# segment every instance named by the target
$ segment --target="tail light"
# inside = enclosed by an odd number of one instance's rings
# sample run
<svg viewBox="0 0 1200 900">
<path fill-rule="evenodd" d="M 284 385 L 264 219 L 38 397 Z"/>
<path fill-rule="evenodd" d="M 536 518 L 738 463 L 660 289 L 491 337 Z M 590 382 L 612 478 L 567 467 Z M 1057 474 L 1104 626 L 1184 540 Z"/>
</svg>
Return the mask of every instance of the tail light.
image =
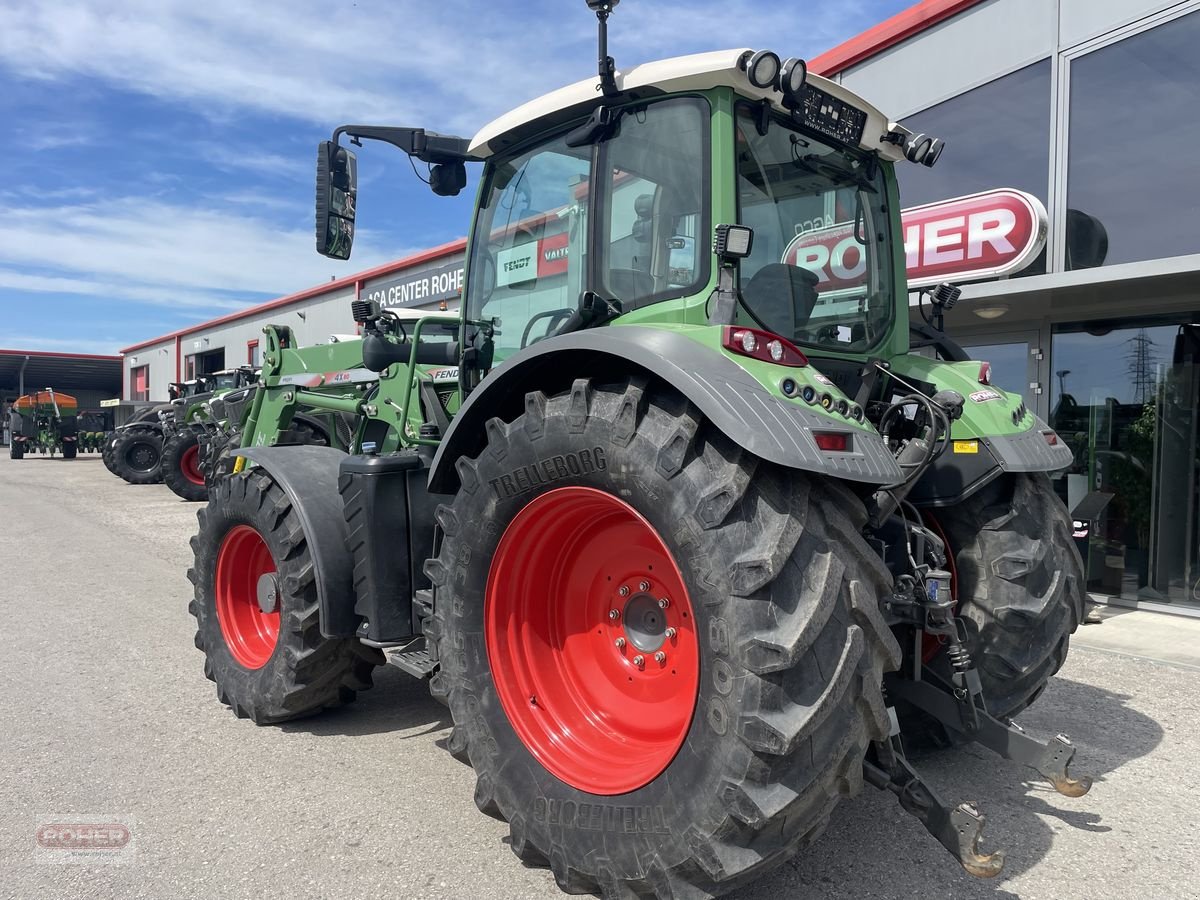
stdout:
<svg viewBox="0 0 1200 900">
<path fill-rule="evenodd" d="M 1044 431 L 1043 435 L 1048 445 L 1053 446 L 1057 446 L 1059 442 L 1058 435 L 1053 431 Z"/>
<path fill-rule="evenodd" d="M 850 450 L 850 435 L 844 432 L 814 432 L 813 435 L 818 448 L 824 451 L 832 451 L 842 452 Z"/>
<path fill-rule="evenodd" d="M 992 384 L 991 377 L 991 363 L 984 361 L 986 362 L 981 362 L 978 375 L 978 382 L 981 384 L 990 386 Z"/>
<path fill-rule="evenodd" d="M 792 367 L 804 367 L 808 365 L 807 357 L 791 342 L 775 334 L 761 330 L 734 326 L 724 326 L 722 334 L 722 346 L 733 353 L 780 365 Z"/>
</svg>

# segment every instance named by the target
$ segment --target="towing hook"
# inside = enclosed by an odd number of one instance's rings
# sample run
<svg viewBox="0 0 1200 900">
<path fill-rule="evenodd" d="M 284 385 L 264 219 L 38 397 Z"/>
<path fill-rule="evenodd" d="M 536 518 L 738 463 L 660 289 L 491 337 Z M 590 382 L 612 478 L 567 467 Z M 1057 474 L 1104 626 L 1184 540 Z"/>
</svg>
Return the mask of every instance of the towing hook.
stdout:
<svg viewBox="0 0 1200 900">
<path fill-rule="evenodd" d="M 965 871 L 973 876 L 981 878 L 993 878 L 1002 871 L 1004 863 L 1004 850 L 999 850 L 990 854 L 979 854 L 978 844 L 981 837 L 985 821 L 984 817 L 972 804 L 963 802 L 951 812 L 950 821 L 958 837 L 958 851 L 956 855 Z"/>
<path fill-rule="evenodd" d="M 1060 734 L 1048 743 L 1043 761 L 1036 768 L 1060 794 L 1076 799 L 1087 794 L 1093 783 L 1091 776 L 1083 776 L 1077 779 L 1070 776 L 1069 768 L 1077 750 L 1065 735 Z"/>
</svg>

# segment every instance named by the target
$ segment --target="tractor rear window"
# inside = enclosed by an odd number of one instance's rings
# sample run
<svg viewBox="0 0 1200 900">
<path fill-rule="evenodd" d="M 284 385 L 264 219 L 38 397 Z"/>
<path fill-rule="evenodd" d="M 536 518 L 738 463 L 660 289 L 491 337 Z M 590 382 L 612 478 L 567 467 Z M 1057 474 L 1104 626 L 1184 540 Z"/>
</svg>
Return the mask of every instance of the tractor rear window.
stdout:
<svg viewBox="0 0 1200 900">
<path fill-rule="evenodd" d="M 862 351 L 877 345 L 889 331 L 893 316 L 891 241 L 885 179 L 880 166 L 857 153 L 832 147 L 778 119 L 770 119 L 763 135 L 756 108 L 739 107 L 736 154 L 738 200 L 741 223 L 754 228 L 753 254 L 741 266 L 741 290 L 745 305 L 738 318 L 803 344 L 843 351 Z"/>
</svg>

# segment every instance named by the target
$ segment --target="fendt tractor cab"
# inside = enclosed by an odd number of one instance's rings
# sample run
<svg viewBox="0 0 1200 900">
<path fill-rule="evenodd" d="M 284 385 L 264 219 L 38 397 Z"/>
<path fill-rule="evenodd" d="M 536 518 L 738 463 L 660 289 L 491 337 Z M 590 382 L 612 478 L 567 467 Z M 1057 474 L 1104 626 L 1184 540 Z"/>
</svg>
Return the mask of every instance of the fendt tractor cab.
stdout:
<svg viewBox="0 0 1200 900">
<path fill-rule="evenodd" d="M 229 476 L 214 483 L 193 548 L 197 641 L 222 701 L 259 723 L 284 721 L 351 700 L 385 661 L 426 679 L 454 718 L 448 749 L 476 769 L 476 805 L 510 824 L 512 849 L 527 863 L 547 865 L 566 892 L 663 898 L 717 896 L 781 863 L 822 832 L 836 799 L 868 783 L 890 791 L 975 876 L 998 874 L 1003 855 L 978 850 L 983 817 L 971 804 L 945 804 L 905 759 L 904 740 L 974 741 L 1035 769 L 1063 795 L 1082 796 L 1091 784 L 1067 772 L 1075 749 L 1063 736 L 1040 742 L 1011 721 L 1046 688 L 1082 615 L 1084 582 L 1067 515 L 1046 474 L 1070 464 L 1071 452 L 1051 429 L 931 327 L 912 351 L 895 167 L 936 163 L 942 142 L 908 132 L 854 93 L 768 51 L 728 50 L 616 69 L 605 34 L 616 0 L 587 0 L 600 21 L 599 75 L 515 108 L 467 140 L 411 128 L 340 126 L 318 152 L 317 248 L 329 257 L 350 257 L 356 216 L 356 157 L 341 141 L 384 140 L 427 164 L 434 192 L 453 195 L 482 167 L 460 314 L 406 322 L 368 299 L 352 305 L 363 337 L 300 349 L 286 326 L 267 327 L 262 375 Z M 356 416 L 353 453 L 287 444 L 289 418 L 302 405 Z M 427 367 L 456 368 L 457 390 L 437 390 Z M 933 322 L 958 296 L 949 284 L 931 292 Z"/>
</svg>

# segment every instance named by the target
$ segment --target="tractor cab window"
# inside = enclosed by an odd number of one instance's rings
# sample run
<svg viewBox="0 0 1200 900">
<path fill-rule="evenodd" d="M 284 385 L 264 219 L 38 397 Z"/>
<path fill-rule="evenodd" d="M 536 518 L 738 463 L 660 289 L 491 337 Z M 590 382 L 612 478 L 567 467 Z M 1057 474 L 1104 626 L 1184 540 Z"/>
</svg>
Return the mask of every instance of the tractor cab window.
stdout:
<svg viewBox="0 0 1200 900">
<path fill-rule="evenodd" d="M 709 279 L 708 225 L 708 105 L 700 98 L 676 98 L 621 108 L 613 133 L 599 143 L 571 148 L 563 135 L 507 159 L 490 163 L 473 233 L 467 292 L 467 319 L 494 322 L 492 366 L 498 364 L 516 352 L 556 333 L 578 309 L 584 289 L 620 302 L 624 310 L 698 292 Z"/>
<path fill-rule="evenodd" d="M 473 235 L 468 291 L 469 318 L 495 321 L 494 364 L 553 332 L 576 308 L 585 280 L 587 224 L 592 162 L 592 147 L 569 148 L 561 138 L 492 166 Z"/>
<path fill-rule="evenodd" d="M 698 234 L 707 234 L 707 226 L 702 220 L 707 192 L 707 108 L 703 101 L 686 97 L 627 109 L 618 120 L 618 132 L 603 145 L 605 179 L 597 218 L 603 239 L 600 272 L 602 295 L 619 300 L 625 311 L 672 297 L 694 293 L 707 281 L 708 241 L 697 241 Z"/>
<path fill-rule="evenodd" d="M 739 106 L 736 134 L 736 167 L 740 222 L 755 229 L 753 252 L 741 265 L 742 306 L 738 321 L 761 327 L 805 345 L 843 351 L 865 351 L 877 345 L 887 333 L 893 317 L 892 253 L 885 180 L 880 166 L 864 154 L 830 146 L 779 118 L 769 117 L 764 135 L 757 107 Z"/>
</svg>

